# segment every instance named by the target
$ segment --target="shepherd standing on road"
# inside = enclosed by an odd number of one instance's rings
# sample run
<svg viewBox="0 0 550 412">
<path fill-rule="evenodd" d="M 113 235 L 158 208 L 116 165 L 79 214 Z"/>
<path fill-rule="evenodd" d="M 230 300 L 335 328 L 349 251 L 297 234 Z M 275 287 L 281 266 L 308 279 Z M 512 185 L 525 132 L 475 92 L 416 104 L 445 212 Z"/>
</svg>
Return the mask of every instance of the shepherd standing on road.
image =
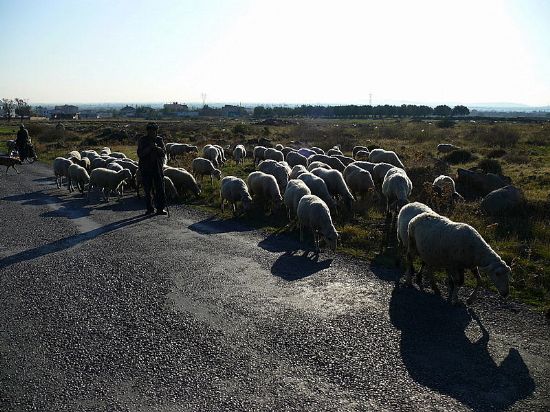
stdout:
<svg viewBox="0 0 550 412">
<path fill-rule="evenodd" d="M 156 215 L 167 215 L 166 206 L 166 200 L 164 186 L 164 181 L 163 168 L 166 156 L 165 145 L 162 138 L 157 133 L 159 126 L 155 123 L 148 123 L 146 127 L 147 134 L 139 139 L 138 143 L 137 154 L 139 158 L 139 169 L 144 187 L 146 206 L 146 216 L 154 213 L 151 190 L 154 188 L 155 194 Z"/>
</svg>

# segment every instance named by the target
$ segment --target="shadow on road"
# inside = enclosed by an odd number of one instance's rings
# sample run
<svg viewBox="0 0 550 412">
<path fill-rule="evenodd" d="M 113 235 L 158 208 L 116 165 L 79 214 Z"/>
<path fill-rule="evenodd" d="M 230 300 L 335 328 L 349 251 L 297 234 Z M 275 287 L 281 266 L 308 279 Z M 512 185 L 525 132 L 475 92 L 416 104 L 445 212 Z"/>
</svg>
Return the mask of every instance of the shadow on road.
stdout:
<svg viewBox="0 0 550 412">
<path fill-rule="evenodd" d="M 279 232 L 271 234 L 264 239 L 259 242 L 258 246 L 267 251 L 276 253 L 285 252 L 290 252 L 302 249 L 304 248 L 304 245 L 295 240 L 289 232 Z"/>
<path fill-rule="evenodd" d="M 309 255 L 308 251 L 298 254 L 289 251 L 281 255 L 273 264 L 271 268 L 271 272 L 272 274 L 288 281 L 298 280 L 309 276 L 329 267 L 333 260 L 332 258 L 319 261 L 319 255 L 315 254 Z"/>
<path fill-rule="evenodd" d="M 255 230 L 251 227 L 246 226 L 241 223 L 235 218 L 225 219 L 221 219 L 217 216 L 212 216 L 199 222 L 194 223 L 188 226 L 188 229 L 198 233 L 208 235 L 225 233 L 234 232 L 245 232 Z"/>
<path fill-rule="evenodd" d="M 0 200 L 16 202 L 21 202 L 22 205 L 33 205 L 35 206 L 51 204 L 56 204 L 64 202 L 66 199 L 63 197 L 50 195 L 41 190 L 17 195 L 6 196 Z"/>
<path fill-rule="evenodd" d="M 147 216 L 136 216 L 108 224 L 99 228 L 58 240 L 54 242 L 25 251 L 0 259 L 0 270 L 18 263 L 35 259 L 51 253 L 55 253 L 61 251 L 71 248 L 83 242 L 93 239 L 102 234 L 117 230 L 148 218 Z"/>
<path fill-rule="evenodd" d="M 535 384 L 524 361 L 518 351 L 512 348 L 500 365 L 496 364 L 488 350 L 489 335 L 473 311 L 468 311 L 465 306 L 452 306 L 438 296 L 423 293 L 413 288 L 395 288 L 392 293 L 389 312 L 391 321 L 401 332 L 400 350 L 403 361 L 412 379 L 422 385 L 454 398 L 476 411 L 485 410 L 505 410 L 516 402 L 527 397 L 535 391 Z M 466 334 L 466 328 L 477 328 L 481 336 L 473 343 Z"/>
</svg>

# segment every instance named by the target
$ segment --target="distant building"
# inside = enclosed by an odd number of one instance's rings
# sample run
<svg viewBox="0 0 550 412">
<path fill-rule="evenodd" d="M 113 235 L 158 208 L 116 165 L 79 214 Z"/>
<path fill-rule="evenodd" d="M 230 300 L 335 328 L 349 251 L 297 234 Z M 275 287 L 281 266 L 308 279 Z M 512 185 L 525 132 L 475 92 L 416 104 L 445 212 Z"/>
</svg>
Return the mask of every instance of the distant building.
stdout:
<svg viewBox="0 0 550 412">
<path fill-rule="evenodd" d="M 177 102 L 173 102 L 168 104 L 164 104 L 164 112 L 168 114 L 169 113 L 176 113 L 187 112 L 189 107 L 185 104 L 181 104 Z"/>
<path fill-rule="evenodd" d="M 33 107 L 32 111 L 36 116 L 40 117 L 44 117 L 48 118 L 51 117 L 51 113 L 53 109 L 43 106 L 35 106 L 37 107 Z"/>
<path fill-rule="evenodd" d="M 62 105 L 58 106 L 55 106 L 53 110 L 50 113 L 50 118 L 55 119 L 74 119 L 78 117 L 78 106 L 70 105 Z"/>
<path fill-rule="evenodd" d="M 81 110 L 79 113 L 79 119 L 96 119 L 98 118 L 98 114 L 97 110 L 88 109 L 86 110 Z"/>
<path fill-rule="evenodd" d="M 136 117 L 136 108 L 128 105 L 119 110 L 120 116 L 123 117 L 131 118 Z"/>
<path fill-rule="evenodd" d="M 247 111 L 244 107 L 231 105 L 225 105 L 225 106 L 221 108 L 221 115 L 224 117 L 241 117 L 249 115 Z"/>
</svg>

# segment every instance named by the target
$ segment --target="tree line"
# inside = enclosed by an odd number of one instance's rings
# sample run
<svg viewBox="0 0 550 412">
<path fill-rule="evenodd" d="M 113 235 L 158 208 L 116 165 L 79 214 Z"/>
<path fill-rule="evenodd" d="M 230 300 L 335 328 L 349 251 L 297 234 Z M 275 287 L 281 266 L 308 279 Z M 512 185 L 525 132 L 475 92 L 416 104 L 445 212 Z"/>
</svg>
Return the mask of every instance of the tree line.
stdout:
<svg viewBox="0 0 550 412">
<path fill-rule="evenodd" d="M 17 116 L 22 120 L 26 117 L 30 117 L 31 113 L 31 107 L 25 99 L 17 98 L 13 99 L 9 98 L 2 98 L 0 101 L 0 107 L 2 110 L 3 116 L 9 121 L 13 116 L 13 112 Z"/>
<path fill-rule="evenodd" d="M 254 108 L 253 116 L 262 118 L 269 117 L 315 117 L 338 118 L 370 118 L 397 117 L 419 117 L 438 116 L 442 117 L 459 116 L 467 116 L 470 112 L 466 106 L 458 105 L 452 108 L 446 105 L 439 105 L 433 108 L 425 105 L 410 105 L 404 104 L 399 106 L 395 105 L 345 105 L 333 106 L 311 105 L 303 105 L 294 107 L 282 106 L 269 107 L 259 106 Z"/>
</svg>

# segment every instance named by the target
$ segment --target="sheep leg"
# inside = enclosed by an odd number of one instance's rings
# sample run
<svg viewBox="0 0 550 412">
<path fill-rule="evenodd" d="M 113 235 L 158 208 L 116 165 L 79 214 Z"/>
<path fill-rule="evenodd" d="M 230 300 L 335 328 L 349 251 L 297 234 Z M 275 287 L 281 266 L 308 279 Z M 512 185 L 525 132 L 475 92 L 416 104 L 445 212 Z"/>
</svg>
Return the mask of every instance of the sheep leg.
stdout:
<svg viewBox="0 0 550 412">
<path fill-rule="evenodd" d="M 223 214 L 224 211 L 224 207 L 225 199 L 222 198 L 221 203 L 221 210 Z"/>
<path fill-rule="evenodd" d="M 441 292 L 436 283 L 434 275 L 433 270 L 431 267 L 427 267 L 426 272 L 426 274 L 429 280 L 430 284 L 431 287 L 435 294 L 440 296 L 441 294 Z"/>
<path fill-rule="evenodd" d="M 16 164 L 12 165 L 14 170 L 15 170 L 17 174 L 21 174 L 20 173 L 16 168 L 15 165 Z"/>
<path fill-rule="evenodd" d="M 299 223 L 300 237 L 300 242 L 303 242 L 303 228 L 301 223 Z"/>
<path fill-rule="evenodd" d="M 476 279 L 476 285 L 473 291 L 467 299 L 467 304 L 470 305 L 474 302 L 477 297 L 481 284 L 481 277 L 478 269 L 477 267 L 474 269 L 472 269 L 472 273 L 473 273 Z"/>
<path fill-rule="evenodd" d="M 420 268 L 417 274 L 416 275 L 416 282 L 420 289 L 421 290 L 423 290 L 423 273 L 425 265 L 422 263 Z"/>
<path fill-rule="evenodd" d="M 10 168 L 9 164 L 6 169 L 5 175 L 7 175 L 8 174 L 9 166 Z"/>
<path fill-rule="evenodd" d="M 407 253 L 406 256 L 406 263 L 407 269 L 405 273 L 405 285 L 410 286 L 412 286 L 412 276 L 414 273 L 413 256 L 412 258 L 411 254 Z"/>
</svg>

